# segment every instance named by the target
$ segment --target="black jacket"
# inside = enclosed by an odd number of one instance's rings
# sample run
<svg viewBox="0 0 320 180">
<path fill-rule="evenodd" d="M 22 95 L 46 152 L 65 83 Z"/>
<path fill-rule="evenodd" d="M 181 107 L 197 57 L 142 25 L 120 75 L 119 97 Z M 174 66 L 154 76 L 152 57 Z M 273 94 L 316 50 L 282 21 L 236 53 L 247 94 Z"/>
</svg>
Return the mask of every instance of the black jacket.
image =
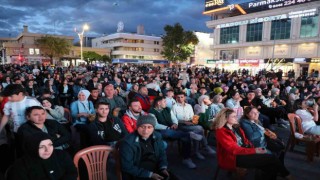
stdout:
<svg viewBox="0 0 320 180">
<path fill-rule="evenodd" d="M 93 122 L 89 124 L 89 132 L 91 143 L 91 145 L 108 145 L 108 143 L 118 141 L 128 134 L 128 133 L 124 126 L 122 122 L 119 118 L 114 118 L 108 117 L 107 121 L 103 123 L 101 122 L 97 119 Z"/>
<path fill-rule="evenodd" d="M 8 173 L 8 180 L 76 180 L 77 176 L 77 171 L 70 156 L 66 152 L 59 150 L 54 150 L 54 151 L 50 158 L 46 160 L 41 159 L 28 156 L 24 156 L 24 157 L 16 161 L 13 166 Z"/>
<path fill-rule="evenodd" d="M 54 147 L 57 147 L 70 142 L 71 136 L 67 129 L 61 124 L 54 120 L 46 120 L 44 124 L 48 132 L 49 137 L 50 136 L 53 143 Z M 24 144 L 25 138 L 33 134 L 38 132 L 42 132 L 42 130 L 35 126 L 31 121 L 27 121 L 27 122 L 20 126 L 18 130 L 18 134 L 19 140 L 22 144 Z M 58 139 L 57 135 L 61 136 Z"/>
</svg>

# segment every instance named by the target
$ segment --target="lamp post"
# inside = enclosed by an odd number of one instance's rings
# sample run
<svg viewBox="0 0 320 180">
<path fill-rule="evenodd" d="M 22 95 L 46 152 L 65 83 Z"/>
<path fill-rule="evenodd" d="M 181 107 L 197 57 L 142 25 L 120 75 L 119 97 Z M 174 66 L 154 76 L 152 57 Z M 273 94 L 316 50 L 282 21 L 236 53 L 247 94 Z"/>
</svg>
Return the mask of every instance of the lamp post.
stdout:
<svg viewBox="0 0 320 180">
<path fill-rule="evenodd" d="M 75 32 L 78 34 L 80 42 L 80 46 L 81 60 L 83 60 L 83 42 L 84 32 L 89 29 L 89 26 L 86 24 L 84 24 L 82 28 L 82 32 L 81 33 L 77 31 L 76 27 L 75 30 Z"/>
</svg>

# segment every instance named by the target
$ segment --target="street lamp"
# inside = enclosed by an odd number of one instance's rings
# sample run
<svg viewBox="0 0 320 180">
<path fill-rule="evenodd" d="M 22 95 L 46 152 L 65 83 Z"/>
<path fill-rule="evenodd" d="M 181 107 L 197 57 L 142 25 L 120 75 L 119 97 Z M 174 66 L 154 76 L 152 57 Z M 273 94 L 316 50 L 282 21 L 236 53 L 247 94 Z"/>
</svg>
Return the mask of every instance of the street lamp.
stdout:
<svg viewBox="0 0 320 180">
<path fill-rule="evenodd" d="M 87 30 L 89 30 L 89 26 L 86 24 L 84 24 L 82 28 L 82 32 L 81 33 L 77 31 L 76 27 L 75 30 L 75 32 L 78 34 L 80 42 L 80 46 L 81 60 L 83 60 L 83 42 L 84 32 Z"/>
</svg>

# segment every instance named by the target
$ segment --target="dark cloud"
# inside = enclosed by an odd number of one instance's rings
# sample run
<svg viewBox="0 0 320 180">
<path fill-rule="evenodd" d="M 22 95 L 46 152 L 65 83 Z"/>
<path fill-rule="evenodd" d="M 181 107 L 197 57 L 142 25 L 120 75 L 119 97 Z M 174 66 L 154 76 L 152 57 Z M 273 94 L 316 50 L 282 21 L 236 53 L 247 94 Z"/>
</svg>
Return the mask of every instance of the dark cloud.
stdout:
<svg viewBox="0 0 320 180">
<path fill-rule="evenodd" d="M 125 25 L 125 32 L 136 32 L 136 27 L 140 24 L 144 25 L 146 33 L 158 35 L 163 34 L 163 27 L 168 24 L 172 25 L 177 22 L 181 23 L 186 30 L 210 32 L 210 30 L 206 27 L 205 23 L 210 17 L 202 15 L 204 8 L 204 1 L 194 0 L 103 0 L 63 0 L 59 1 L 47 0 L 0 0 L 5 6 L 0 6 L 0 36 L 8 36 L 9 33 L 14 34 L 18 34 L 24 24 L 28 25 L 31 32 L 54 34 L 59 34 L 77 36 L 73 30 L 76 26 L 79 30 L 84 23 L 88 23 L 90 27 L 90 31 L 86 32 L 89 36 L 99 36 L 103 34 L 110 34 L 116 32 L 117 28 L 117 22 L 122 21 Z"/>
</svg>

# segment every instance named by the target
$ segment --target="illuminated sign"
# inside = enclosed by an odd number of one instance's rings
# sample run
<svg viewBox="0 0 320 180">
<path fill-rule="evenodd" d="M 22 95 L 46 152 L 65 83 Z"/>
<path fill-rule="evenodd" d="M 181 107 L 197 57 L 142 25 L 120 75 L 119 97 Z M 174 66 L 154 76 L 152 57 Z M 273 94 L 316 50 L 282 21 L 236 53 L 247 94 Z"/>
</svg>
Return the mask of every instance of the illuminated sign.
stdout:
<svg viewBox="0 0 320 180">
<path fill-rule="evenodd" d="M 313 63 L 320 63 L 320 58 L 312 58 L 310 62 Z"/>
<path fill-rule="evenodd" d="M 239 59 L 239 66 L 244 67 L 259 67 L 259 59 Z"/>
<path fill-rule="evenodd" d="M 211 1 L 206 1 L 205 3 L 205 7 L 220 6 L 224 4 L 224 0 L 209 0 Z"/>
<path fill-rule="evenodd" d="M 217 28 L 221 28 L 237 26 L 243 25 L 250 24 L 258 23 L 271 21 L 284 19 L 300 17 L 304 17 L 313 16 L 317 13 L 317 9 L 314 8 L 314 9 L 305 10 L 301 11 L 296 11 L 285 14 L 270 16 L 258 18 L 254 18 L 254 19 L 240 21 L 228 23 L 217 25 L 216 29 Z"/>
<path fill-rule="evenodd" d="M 207 64 L 230 64 L 234 63 L 234 60 L 207 60 Z"/>
<path fill-rule="evenodd" d="M 240 14 L 236 12 L 239 11 L 243 14 L 258 12 L 279 8 L 291 6 L 296 5 L 300 5 L 306 3 L 320 1 L 318 0 L 260 0 L 256 1 L 252 0 L 232 0 L 224 1 L 221 3 L 223 1 L 218 0 L 206 0 L 205 3 L 205 10 L 202 14 L 209 14 L 221 11 L 229 11 L 230 13 L 234 13 L 235 17 L 236 16 Z"/>
</svg>

